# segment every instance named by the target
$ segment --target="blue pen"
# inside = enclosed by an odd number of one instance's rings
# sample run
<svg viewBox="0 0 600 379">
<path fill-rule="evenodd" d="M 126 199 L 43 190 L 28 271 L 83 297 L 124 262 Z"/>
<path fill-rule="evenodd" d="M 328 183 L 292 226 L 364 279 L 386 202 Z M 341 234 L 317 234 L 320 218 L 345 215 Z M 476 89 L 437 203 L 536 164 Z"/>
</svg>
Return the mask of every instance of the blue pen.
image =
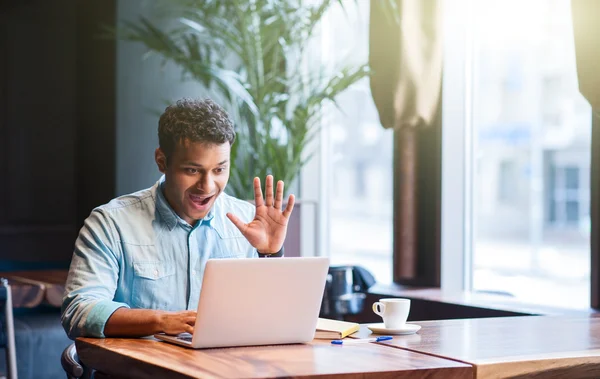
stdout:
<svg viewBox="0 0 600 379">
<path fill-rule="evenodd" d="M 393 339 L 393 337 L 391 336 L 378 336 L 380 337 L 372 338 L 358 339 L 336 340 L 332 340 L 331 343 L 335 345 L 352 344 L 364 343 L 377 342 L 385 341 Z"/>
</svg>

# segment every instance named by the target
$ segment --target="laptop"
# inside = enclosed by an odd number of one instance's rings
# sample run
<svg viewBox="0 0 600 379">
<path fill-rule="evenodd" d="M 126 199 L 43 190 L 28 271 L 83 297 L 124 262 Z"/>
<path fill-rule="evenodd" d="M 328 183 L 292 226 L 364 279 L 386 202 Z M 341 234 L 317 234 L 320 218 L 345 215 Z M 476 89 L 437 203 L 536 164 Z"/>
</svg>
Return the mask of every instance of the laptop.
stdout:
<svg viewBox="0 0 600 379">
<path fill-rule="evenodd" d="M 329 259 L 325 257 L 286 257 L 278 258 L 244 259 L 209 259 L 205 268 L 201 292 L 198 304 L 196 321 L 193 334 L 186 333 L 175 336 L 156 334 L 154 338 L 192 348 L 206 348 L 304 343 L 311 341 L 314 337 L 329 267 Z"/>
</svg>

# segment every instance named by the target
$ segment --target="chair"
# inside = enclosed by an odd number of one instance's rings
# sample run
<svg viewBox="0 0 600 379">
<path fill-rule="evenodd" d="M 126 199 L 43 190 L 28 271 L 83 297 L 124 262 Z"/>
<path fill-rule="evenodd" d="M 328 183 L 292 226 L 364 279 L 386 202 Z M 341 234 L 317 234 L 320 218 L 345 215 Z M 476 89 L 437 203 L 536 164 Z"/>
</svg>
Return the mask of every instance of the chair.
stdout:
<svg viewBox="0 0 600 379">
<path fill-rule="evenodd" d="M 4 312 L 0 312 L 1 325 L 0 332 L 0 348 L 4 348 L 6 353 L 7 379 L 17 379 L 17 372 L 16 353 L 12 300 L 11 290 L 9 285 L 7 279 L 3 278 L 0 281 L 0 305 L 4 308 Z"/>
<path fill-rule="evenodd" d="M 67 376 L 67 379 L 89 379 L 91 376 L 90 370 L 87 369 L 81 362 L 77 354 L 75 343 L 72 343 L 64 350 L 61 356 L 61 364 Z"/>
</svg>

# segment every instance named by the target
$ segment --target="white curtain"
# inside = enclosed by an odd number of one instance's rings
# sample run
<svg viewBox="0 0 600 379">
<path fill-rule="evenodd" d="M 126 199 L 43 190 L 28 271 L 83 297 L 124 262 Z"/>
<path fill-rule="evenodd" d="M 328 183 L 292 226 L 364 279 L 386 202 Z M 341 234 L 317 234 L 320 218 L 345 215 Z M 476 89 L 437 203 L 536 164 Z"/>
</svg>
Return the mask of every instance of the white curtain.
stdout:
<svg viewBox="0 0 600 379">
<path fill-rule="evenodd" d="M 439 0 L 372 0 L 370 22 L 370 52 L 369 59 L 373 74 L 371 78 L 371 88 L 374 101 L 379 113 L 381 124 L 386 128 L 416 127 L 422 125 L 430 125 L 435 117 L 439 101 L 442 78 L 442 24 L 441 5 Z"/>
<path fill-rule="evenodd" d="M 578 78 L 580 91 L 590 104 L 596 113 L 600 112 L 600 0 L 572 0 L 572 13 L 577 65 Z"/>
</svg>

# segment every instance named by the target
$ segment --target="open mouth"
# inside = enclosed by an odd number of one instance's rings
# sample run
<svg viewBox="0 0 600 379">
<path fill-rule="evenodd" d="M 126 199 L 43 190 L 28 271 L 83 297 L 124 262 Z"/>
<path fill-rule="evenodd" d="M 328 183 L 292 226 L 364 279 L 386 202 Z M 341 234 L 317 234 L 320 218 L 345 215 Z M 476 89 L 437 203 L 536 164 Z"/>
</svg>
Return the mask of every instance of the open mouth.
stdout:
<svg viewBox="0 0 600 379">
<path fill-rule="evenodd" d="M 198 195 L 190 194 L 189 196 L 191 201 L 195 204 L 199 206 L 204 206 L 208 204 L 214 196 L 215 195 L 208 196 L 202 195 Z"/>
</svg>

